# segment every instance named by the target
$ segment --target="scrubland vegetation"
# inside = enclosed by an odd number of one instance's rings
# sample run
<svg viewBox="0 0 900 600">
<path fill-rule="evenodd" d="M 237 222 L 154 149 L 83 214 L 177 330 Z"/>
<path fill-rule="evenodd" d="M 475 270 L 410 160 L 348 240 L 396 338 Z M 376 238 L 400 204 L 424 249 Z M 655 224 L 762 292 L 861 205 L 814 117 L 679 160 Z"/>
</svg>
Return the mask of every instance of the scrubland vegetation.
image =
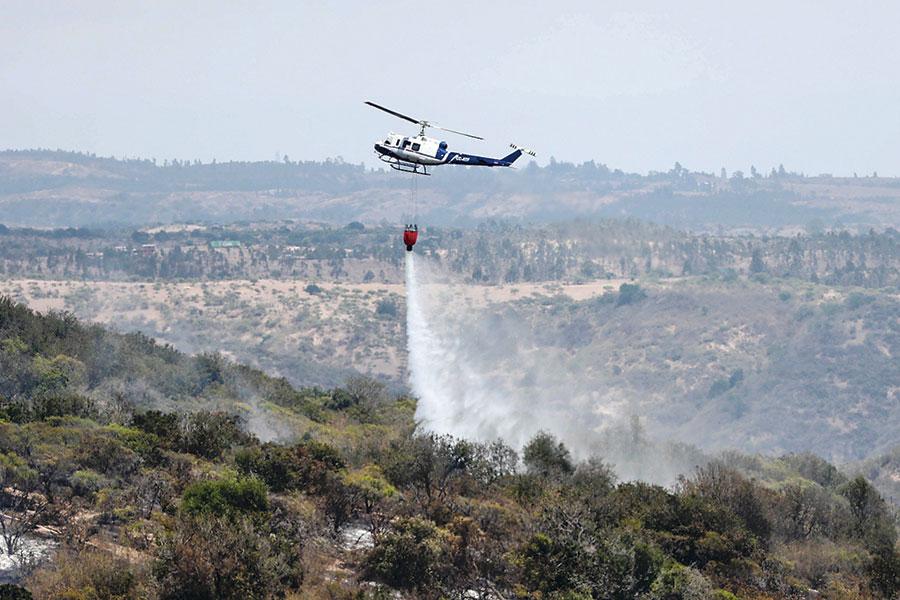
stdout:
<svg viewBox="0 0 900 600">
<path fill-rule="evenodd" d="M 64 315 L 40 316 L 6 299 L 0 301 L 0 459 L 3 550 L 17 556 L 24 570 L 20 584 L 35 598 L 385 598 L 395 594 L 411 598 L 793 598 L 815 589 L 832 598 L 891 598 L 900 590 L 895 520 L 888 505 L 865 479 L 848 477 L 826 462 L 806 453 L 772 458 L 726 453 L 689 473 L 672 490 L 639 482 L 620 482 L 601 456 L 575 462 L 565 446 L 549 434 L 539 434 L 519 453 L 500 442 L 478 443 L 415 431 L 412 399 L 390 394 L 377 382 L 360 378 L 332 390 L 300 389 L 212 354 L 189 357 L 138 334 L 115 334 Z M 16 552 L 37 527 L 58 541 L 52 561 L 34 562 Z M 289 434 L 263 426 L 250 427 L 263 411 L 290 425 Z"/>
</svg>

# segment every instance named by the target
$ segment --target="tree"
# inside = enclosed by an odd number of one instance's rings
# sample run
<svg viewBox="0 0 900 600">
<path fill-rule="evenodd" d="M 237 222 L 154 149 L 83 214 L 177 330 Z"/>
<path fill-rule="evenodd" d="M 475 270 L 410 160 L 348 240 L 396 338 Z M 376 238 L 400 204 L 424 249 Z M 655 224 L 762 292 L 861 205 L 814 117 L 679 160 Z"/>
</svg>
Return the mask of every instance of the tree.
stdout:
<svg viewBox="0 0 900 600">
<path fill-rule="evenodd" d="M 616 481 L 616 477 L 611 467 L 600 460 L 594 457 L 579 464 L 574 473 L 572 480 L 573 488 L 589 503 L 595 503 L 613 491 Z"/>
<path fill-rule="evenodd" d="M 763 273 L 767 271 L 766 265 L 762 257 L 761 251 L 757 248 L 752 251 L 750 266 L 750 273 L 756 274 Z"/>
<path fill-rule="evenodd" d="M 839 492 L 849 503 L 851 518 L 850 529 L 853 536 L 866 544 L 869 549 L 880 552 L 893 547 L 896 541 L 897 535 L 891 519 L 890 513 L 884 501 L 872 485 L 862 476 L 858 476 L 839 488 Z"/>
<path fill-rule="evenodd" d="M 529 473 L 544 477 L 557 477 L 571 475 L 574 471 L 574 467 L 569 450 L 550 433 L 541 431 L 523 448 L 523 461 Z"/>
<path fill-rule="evenodd" d="M 373 378 L 364 376 L 354 376 L 347 379 L 343 387 L 334 390 L 329 408 L 340 410 L 353 406 L 359 406 L 368 411 L 374 410 L 388 399 L 387 389 L 385 384 Z"/>
<path fill-rule="evenodd" d="M 831 499 L 831 495 L 816 484 L 801 481 L 787 484 L 782 490 L 775 508 L 776 530 L 780 536 L 789 541 L 800 541 L 809 539 L 817 534 L 834 535 L 831 520 L 834 509 Z"/>
<path fill-rule="evenodd" d="M 753 481 L 749 480 L 736 470 L 726 466 L 718 461 L 712 461 L 708 465 L 698 468 L 694 477 L 690 480 L 681 480 L 681 494 L 694 495 L 712 501 L 716 506 L 728 509 L 743 522 L 744 526 L 763 543 L 766 543 L 771 532 L 771 527 L 761 495 L 761 491 Z"/>
<path fill-rule="evenodd" d="M 167 449 L 175 449 L 179 439 L 180 417 L 177 413 L 166 413 L 156 410 L 151 410 L 141 413 L 133 414 L 131 426 L 154 436 L 163 447 Z"/>
<path fill-rule="evenodd" d="M 180 446 L 182 450 L 208 459 L 216 458 L 233 445 L 248 441 L 248 436 L 241 430 L 239 417 L 223 412 L 198 411 L 190 414 L 183 418 L 180 429 Z"/>
<path fill-rule="evenodd" d="M 487 487 L 497 482 L 505 479 L 515 474 L 519 458 L 515 450 L 501 440 L 497 440 L 488 444 L 480 444 L 475 446 L 475 459 L 469 470 L 480 485 Z"/>
</svg>

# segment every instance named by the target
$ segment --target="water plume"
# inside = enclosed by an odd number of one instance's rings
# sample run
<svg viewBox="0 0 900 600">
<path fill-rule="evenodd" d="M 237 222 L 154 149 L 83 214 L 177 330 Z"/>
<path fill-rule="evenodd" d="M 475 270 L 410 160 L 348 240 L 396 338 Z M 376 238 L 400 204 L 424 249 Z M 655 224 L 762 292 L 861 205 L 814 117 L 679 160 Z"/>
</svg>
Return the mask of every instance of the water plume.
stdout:
<svg viewBox="0 0 900 600">
<path fill-rule="evenodd" d="M 548 430 L 568 441 L 576 453 L 583 453 L 595 417 L 589 404 L 590 396 L 571 394 L 571 379 L 561 364 L 536 344 L 529 326 L 513 310 L 473 308 L 467 297 L 458 293 L 461 288 L 439 269 L 409 252 L 406 264 L 408 349 L 411 387 L 419 399 L 416 417 L 430 430 L 480 440 L 501 439 L 519 448 L 540 430 Z M 573 411 L 583 412 L 580 418 L 572 419 Z"/>
<path fill-rule="evenodd" d="M 429 430 L 477 439 L 500 438 L 515 442 L 518 437 L 515 414 L 510 414 L 499 390 L 489 386 L 481 373 L 461 350 L 463 339 L 441 335 L 439 326 L 430 313 L 433 305 L 429 300 L 440 290 L 420 280 L 427 270 L 417 265 L 416 255 L 408 252 L 406 263 L 407 321 L 410 379 L 411 387 L 419 399 L 416 416 Z M 454 317 L 451 307 L 445 306 L 448 319 Z"/>
<path fill-rule="evenodd" d="M 479 441 L 502 440 L 519 450 L 539 431 L 548 431 L 561 439 L 579 460 L 596 455 L 613 464 L 622 479 L 638 478 L 659 483 L 672 483 L 679 473 L 688 472 L 701 458 L 684 448 L 670 452 L 667 444 L 655 444 L 635 428 L 640 402 L 623 390 L 608 386 L 592 362 L 572 350 L 573 331 L 546 331 L 541 322 L 509 302 L 491 303 L 478 298 L 485 288 L 460 284 L 437 263 L 407 252 L 406 271 L 408 358 L 410 385 L 418 400 L 416 418 L 424 429 Z"/>
</svg>

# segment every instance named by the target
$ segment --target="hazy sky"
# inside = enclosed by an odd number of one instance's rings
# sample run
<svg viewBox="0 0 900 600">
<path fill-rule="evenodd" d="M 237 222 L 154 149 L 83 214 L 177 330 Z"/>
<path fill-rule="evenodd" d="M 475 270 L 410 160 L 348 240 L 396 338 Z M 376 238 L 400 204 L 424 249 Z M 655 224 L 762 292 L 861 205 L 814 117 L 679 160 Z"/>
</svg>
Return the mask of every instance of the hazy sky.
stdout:
<svg viewBox="0 0 900 600">
<path fill-rule="evenodd" d="M 900 174 L 900 2 L 633 2 L 495 2 L 291 1 L 275 2 L 62 2 L 3 0 L 0 9 L 0 148 L 72 148 L 106 155 L 210 160 L 336 157 L 372 164 L 371 142 L 390 130 L 412 133 L 415 128 L 361 104 L 368 98 L 406 113 L 485 136 L 486 143 L 448 135 L 451 148 L 501 156 L 511 141 L 537 149 L 540 159 L 594 160 L 631 171 L 665 170 L 677 161 L 694 170 L 769 168 L 778 164 L 807 172 Z"/>
</svg>

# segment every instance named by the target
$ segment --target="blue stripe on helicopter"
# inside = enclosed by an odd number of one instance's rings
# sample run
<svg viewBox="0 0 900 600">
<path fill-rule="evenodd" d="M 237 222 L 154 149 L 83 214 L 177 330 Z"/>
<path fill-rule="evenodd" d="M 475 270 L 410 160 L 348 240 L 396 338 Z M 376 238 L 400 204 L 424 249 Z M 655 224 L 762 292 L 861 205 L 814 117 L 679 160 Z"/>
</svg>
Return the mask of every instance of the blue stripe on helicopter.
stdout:
<svg viewBox="0 0 900 600">
<path fill-rule="evenodd" d="M 460 164 L 474 166 L 486 166 L 490 167 L 503 166 L 511 166 L 512 163 L 521 156 L 522 150 L 517 150 L 512 153 L 500 159 L 452 152 L 448 154 L 447 164 Z"/>
</svg>

